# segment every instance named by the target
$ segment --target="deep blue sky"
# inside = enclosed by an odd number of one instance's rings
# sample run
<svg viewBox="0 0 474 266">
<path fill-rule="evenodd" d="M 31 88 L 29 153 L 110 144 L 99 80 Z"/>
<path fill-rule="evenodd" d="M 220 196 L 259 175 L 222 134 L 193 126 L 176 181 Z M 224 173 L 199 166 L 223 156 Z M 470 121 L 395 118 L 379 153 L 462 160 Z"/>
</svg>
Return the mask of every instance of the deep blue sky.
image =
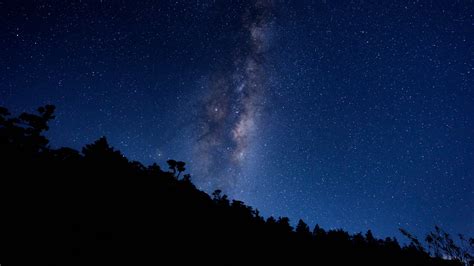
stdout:
<svg viewBox="0 0 474 266">
<path fill-rule="evenodd" d="M 400 226 L 420 236 L 437 224 L 452 233 L 474 234 L 474 112 L 473 71 L 474 5 L 472 1 L 192 1 L 0 1 L 0 104 L 15 112 L 32 111 L 35 107 L 49 103 L 57 105 L 57 117 L 49 134 L 53 147 L 70 146 L 78 149 L 104 135 L 129 158 L 147 164 L 157 162 L 163 165 L 168 158 L 186 161 L 196 183 L 204 189 L 222 188 L 229 194 L 259 209 L 264 215 L 287 216 L 294 222 L 302 217 L 311 227 L 318 223 L 325 228 L 342 228 L 351 232 L 365 231 L 370 228 L 378 237 L 395 236 Z"/>
</svg>

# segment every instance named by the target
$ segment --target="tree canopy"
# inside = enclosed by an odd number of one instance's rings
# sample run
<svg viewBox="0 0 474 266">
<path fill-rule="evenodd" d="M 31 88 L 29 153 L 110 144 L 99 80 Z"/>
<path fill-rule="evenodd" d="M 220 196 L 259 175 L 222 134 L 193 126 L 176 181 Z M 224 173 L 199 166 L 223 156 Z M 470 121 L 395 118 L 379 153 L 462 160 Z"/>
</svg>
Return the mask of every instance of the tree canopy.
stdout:
<svg viewBox="0 0 474 266">
<path fill-rule="evenodd" d="M 4 248 L 0 252 L 0 258 L 22 264 L 22 258 L 29 258 L 41 263 L 76 265 L 135 265 L 152 262 L 176 265 L 202 264 L 219 265 L 279 265 L 283 263 L 291 265 L 460 265 L 472 260 L 473 239 L 461 236 L 464 246 L 457 246 L 454 240 L 438 227 L 426 237 L 426 247 L 417 238 L 402 230 L 412 243 L 402 247 L 395 238 L 376 239 L 371 231 L 352 235 L 341 229 L 327 231 L 316 225 L 313 230 L 301 219 L 294 229 L 287 217 L 262 217 L 257 210 L 236 199 L 231 199 L 220 190 L 216 190 L 211 196 L 194 187 L 190 173 L 179 177 L 186 170 L 184 162 L 169 159 L 167 172 L 155 163 L 149 166 L 128 159 L 110 145 L 105 137 L 85 146 L 80 152 L 70 148 L 52 149 L 43 133 L 49 129 L 48 122 L 54 118 L 54 106 L 48 105 L 37 109 L 38 114 L 24 113 L 14 118 L 6 108 L 0 107 L 0 154 L 4 209 L 0 233 Z"/>
</svg>

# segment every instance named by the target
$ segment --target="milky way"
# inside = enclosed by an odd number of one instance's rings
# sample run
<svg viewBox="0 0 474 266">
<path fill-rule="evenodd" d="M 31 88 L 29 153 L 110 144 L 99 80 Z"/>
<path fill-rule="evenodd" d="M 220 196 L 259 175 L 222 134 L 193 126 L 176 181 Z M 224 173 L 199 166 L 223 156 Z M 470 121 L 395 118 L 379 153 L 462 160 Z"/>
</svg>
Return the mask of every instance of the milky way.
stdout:
<svg viewBox="0 0 474 266">
<path fill-rule="evenodd" d="M 197 179 L 207 189 L 221 189 L 230 194 L 237 187 L 242 176 L 242 168 L 247 159 L 250 147 L 254 144 L 264 106 L 267 74 L 265 70 L 265 58 L 268 48 L 271 23 L 271 1 L 257 1 L 242 14 L 241 27 L 244 42 L 235 44 L 235 55 L 233 59 L 233 65 L 231 69 L 214 74 L 209 81 L 209 92 L 203 103 L 199 121 L 200 136 L 195 147 L 195 155 L 198 166 L 197 173 Z"/>
<path fill-rule="evenodd" d="M 147 165 L 157 162 L 165 171 L 167 159 L 183 160 L 194 184 L 208 192 L 220 187 L 228 195 L 258 209 L 263 216 L 289 216 L 293 225 L 301 218 L 312 227 L 317 223 L 324 228 L 341 228 L 353 233 L 371 229 L 376 237 L 399 236 L 398 228 L 404 228 L 421 238 L 436 224 L 454 234 L 474 235 L 474 118 L 472 1 L 281 1 L 269 2 L 250 0 L 214 1 L 97 1 L 70 0 L 66 1 L 0 1 L 0 104 L 15 114 L 34 112 L 39 105 L 54 104 L 58 110 L 47 134 L 52 148 L 69 147 L 79 150 L 105 135 L 110 144 L 129 158 Z"/>
</svg>

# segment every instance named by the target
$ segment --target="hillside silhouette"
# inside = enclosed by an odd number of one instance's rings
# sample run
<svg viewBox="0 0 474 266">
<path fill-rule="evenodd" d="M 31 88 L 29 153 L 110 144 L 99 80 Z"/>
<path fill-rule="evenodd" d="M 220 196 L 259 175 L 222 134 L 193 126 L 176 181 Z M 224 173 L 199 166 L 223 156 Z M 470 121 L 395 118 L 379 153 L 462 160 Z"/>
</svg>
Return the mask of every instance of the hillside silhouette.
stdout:
<svg viewBox="0 0 474 266">
<path fill-rule="evenodd" d="M 468 258 L 459 253 L 451 253 L 448 258 L 444 249 L 440 246 L 437 253 L 429 252 L 417 239 L 405 232 L 412 240 L 411 244 L 401 247 L 395 238 L 377 239 L 369 232 L 352 235 L 342 230 L 324 230 L 317 225 L 312 229 L 300 219 L 295 229 L 286 217 L 262 217 L 258 211 L 238 200 L 231 200 L 219 190 L 209 195 L 199 190 L 193 185 L 190 174 L 185 174 L 185 162 L 169 160 L 164 168 L 156 164 L 145 166 L 138 162 L 129 160 L 119 151 L 110 146 L 104 136 L 79 151 L 69 148 L 52 149 L 43 133 L 48 130 L 48 122 L 54 118 L 54 106 L 48 105 L 39 108 L 37 114 L 24 113 L 14 118 L 6 108 L 0 107 L 0 158 L 1 164 L 2 210 L 0 263 L 16 265 L 30 262 L 53 265 L 286 265 L 464 265 L 460 260 Z M 442 243 L 435 238 L 441 234 L 433 235 L 432 243 Z"/>
</svg>

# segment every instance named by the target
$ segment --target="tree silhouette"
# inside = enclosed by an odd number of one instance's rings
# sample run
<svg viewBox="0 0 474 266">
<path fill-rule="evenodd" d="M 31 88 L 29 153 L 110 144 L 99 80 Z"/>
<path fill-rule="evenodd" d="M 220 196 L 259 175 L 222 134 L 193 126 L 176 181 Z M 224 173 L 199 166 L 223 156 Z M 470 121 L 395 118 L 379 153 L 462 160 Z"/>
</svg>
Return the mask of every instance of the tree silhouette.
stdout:
<svg viewBox="0 0 474 266">
<path fill-rule="evenodd" d="M 371 245 L 376 245 L 377 243 L 377 241 L 373 235 L 372 231 L 370 230 L 368 230 L 365 235 L 365 239 L 368 244 Z"/>
<path fill-rule="evenodd" d="M 49 129 L 48 122 L 54 118 L 54 106 L 48 105 L 37 109 L 37 114 L 22 113 L 19 117 L 13 117 L 7 109 L 0 106 L 0 143 L 1 183 L 3 200 L 0 230 L 2 245 L 0 257 L 7 261 L 14 261 L 26 256 L 37 259 L 41 263 L 59 265 L 82 265 L 86 260 L 88 265 L 137 265 L 149 263 L 179 265 L 246 265 L 251 264 L 272 265 L 436 265 L 442 266 L 461 265 L 472 260 L 473 238 L 459 237 L 464 246 L 456 245 L 452 237 L 437 227 L 426 239 L 431 256 L 416 237 L 403 230 L 400 231 L 412 241 L 409 245 L 401 247 L 396 239 L 388 238 L 383 240 L 375 238 L 370 230 L 364 236 L 360 233 L 351 235 L 341 229 L 325 231 L 317 224 L 311 234 L 308 224 L 299 219 L 295 230 L 287 217 L 264 219 L 257 210 L 236 199 L 231 199 L 218 189 L 210 196 L 193 185 L 189 174 L 180 175 L 186 170 L 184 162 L 171 159 L 167 161 L 169 171 L 164 171 L 157 163 L 147 166 L 135 161 L 129 161 L 122 153 L 111 146 L 104 136 L 82 148 L 82 152 L 69 148 L 52 149 L 43 133 Z"/>
<path fill-rule="evenodd" d="M 56 117 L 53 115 L 55 108 L 52 104 L 37 108 L 39 115 L 26 113 L 22 113 L 19 117 L 10 118 L 10 112 L 5 108 L 3 106 L 0 110 L 0 134 L 2 147 L 9 156 L 15 156 L 22 152 L 25 155 L 32 156 L 37 153 L 47 151 L 49 140 L 41 134 L 45 131 L 49 130 L 48 122 Z"/>
<path fill-rule="evenodd" d="M 449 258 L 453 259 L 458 260 L 466 264 L 470 263 L 474 258 L 472 254 L 474 254 L 474 239 L 470 237 L 469 242 L 461 233 L 459 236 L 460 245 L 456 244 L 454 239 L 446 232 L 439 227 L 435 225 L 435 230 L 431 232 L 426 236 L 425 240 L 428 245 L 429 252 L 432 252 L 435 257 L 442 258 Z"/>
<path fill-rule="evenodd" d="M 412 235 L 407 231 L 404 229 L 401 228 L 399 229 L 402 234 L 410 240 L 410 246 L 418 251 L 423 252 L 425 250 L 422 244 L 416 237 Z"/>
<path fill-rule="evenodd" d="M 313 236 L 317 239 L 322 239 L 326 236 L 326 232 L 317 224 L 316 224 L 313 230 Z"/>
<path fill-rule="evenodd" d="M 185 169 L 185 163 L 181 161 L 177 161 L 176 164 L 176 169 L 178 173 L 177 176 L 178 179 L 180 175 L 184 170 L 185 172 L 186 167 Z"/>
<path fill-rule="evenodd" d="M 178 179 L 181 173 L 186 170 L 185 165 L 185 163 L 181 161 L 177 161 L 172 159 L 166 160 L 170 170 L 172 170 L 173 175 L 175 175 L 176 179 Z"/>
<path fill-rule="evenodd" d="M 174 159 L 170 159 L 166 161 L 168 162 L 167 163 L 168 165 L 170 170 L 172 170 L 172 173 L 175 174 L 177 170 L 176 167 L 177 169 L 177 161 L 173 160 Z"/>
<path fill-rule="evenodd" d="M 296 233 L 297 233 L 304 236 L 312 234 L 310 232 L 309 226 L 304 222 L 304 221 L 300 219 L 296 227 Z"/>
<path fill-rule="evenodd" d="M 101 160 L 106 159 L 110 157 L 118 158 L 118 157 L 122 158 L 123 157 L 119 151 L 115 151 L 114 148 L 110 147 L 110 146 L 106 138 L 107 137 L 101 137 L 93 143 L 91 144 L 86 145 L 82 150 L 82 152 L 86 158 L 96 159 L 97 160 Z"/>
</svg>

